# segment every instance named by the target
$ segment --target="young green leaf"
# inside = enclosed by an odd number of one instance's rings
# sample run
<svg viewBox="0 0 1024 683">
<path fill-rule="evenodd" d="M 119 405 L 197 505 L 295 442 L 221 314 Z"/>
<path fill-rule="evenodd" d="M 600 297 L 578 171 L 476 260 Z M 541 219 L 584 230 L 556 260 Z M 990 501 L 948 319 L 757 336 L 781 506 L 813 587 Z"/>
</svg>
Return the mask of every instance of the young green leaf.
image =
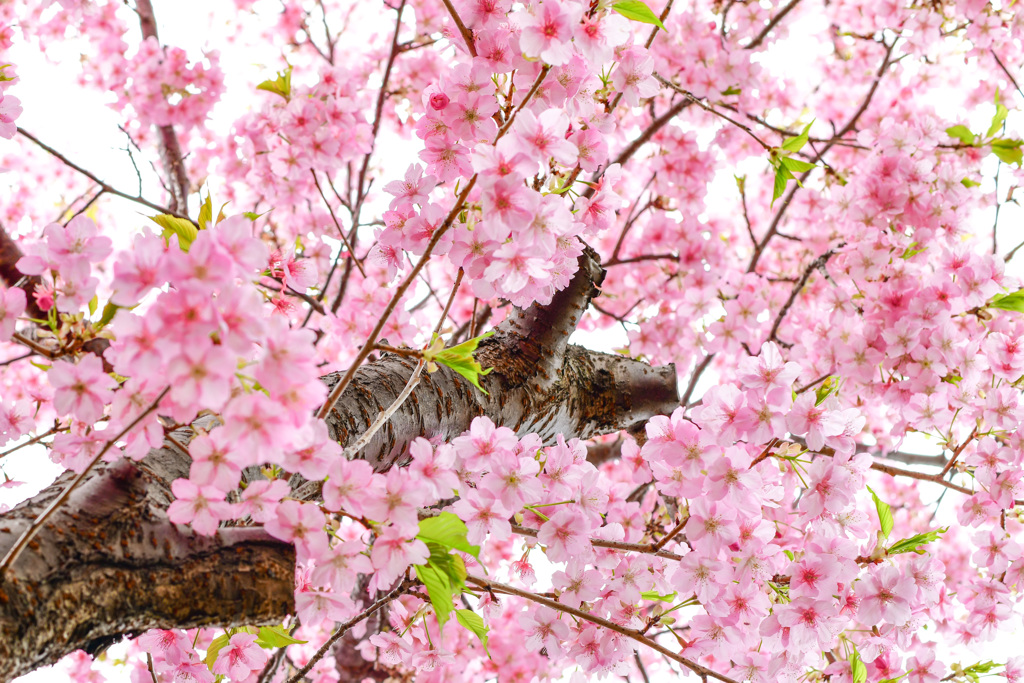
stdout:
<svg viewBox="0 0 1024 683">
<path fill-rule="evenodd" d="M 815 165 L 807 162 L 795 159 L 791 157 L 784 156 L 780 158 L 780 164 L 793 173 L 803 173 L 811 170 L 815 168 Z"/>
<path fill-rule="evenodd" d="M 865 665 L 862 661 L 856 649 L 854 649 L 848 658 L 851 668 L 851 673 L 852 683 L 866 683 L 867 677 L 867 670 Z"/>
<path fill-rule="evenodd" d="M 1018 312 L 1024 312 L 1024 289 L 1012 293 L 995 297 L 988 305 L 993 308 Z"/>
<path fill-rule="evenodd" d="M 775 201 L 785 193 L 787 182 L 788 179 L 793 179 L 792 174 L 784 167 L 780 165 L 777 170 L 774 178 L 773 197 L 770 206 L 773 206 Z"/>
<path fill-rule="evenodd" d="M 806 125 L 798 136 L 792 137 L 785 139 L 782 145 L 782 149 L 794 153 L 799 151 L 809 141 L 809 129 L 814 122 L 813 120 Z"/>
<path fill-rule="evenodd" d="M 207 649 L 207 653 L 204 662 L 211 670 L 221 650 L 229 644 L 230 637 L 226 633 L 215 638 Z"/>
<path fill-rule="evenodd" d="M 162 235 L 165 240 L 169 240 L 171 236 L 177 234 L 179 246 L 186 253 L 189 249 L 191 244 L 198 235 L 198 229 L 188 220 L 167 214 L 160 214 L 149 218 L 163 229 Z"/>
<path fill-rule="evenodd" d="M 212 195 L 208 194 L 205 201 L 202 203 L 197 221 L 201 229 L 206 229 L 209 222 L 212 218 Z"/>
<path fill-rule="evenodd" d="M 1009 139 L 1003 138 L 992 140 L 991 145 L 992 153 L 1005 163 L 1010 164 L 1016 164 L 1019 168 L 1024 160 L 1024 151 L 1020 148 L 1024 141 L 1016 139 Z"/>
<path fill-rule="evenodd" d="M 646 591 L 641 593 L 641 598 L 644 600 L 665 602 L 670 604 L 675 598 L 679 594 L 675 592 L 671 594 L 665 595 L 660 594 L 658 591 Z"/>
<path fill-rule="evenodd" d="M 256 89 L 267 91 L 281 96 L 286 100 L 290 100 L 291 94 L 291 78 L 292 68 L 290 66 L 283 71 L 278 73 L 277 79 L 267 80 L 258 85 Z"/>
<path fill-rule="evenodd" d="M 997 104 L 997 111 L 993 118 L 985 137 L 990 137 L 996 134 L 1001 128 L 1009 112 L 1007 108 L 1001 104 Z"/>
<path fill-rule="evenodd" d="M 639 22 L 654 25 L 662 30 L 667 32 L 667 30 L 659 18 L 645 3 L 640 0 L 621 0 L 612 5 L 612 9 L 628 19 Z"/>
<path fill-rule="evenodd" d="M 487 653 L 487 645 L 489 628 L 484 623 L 482 617 L 468 609 L 460 609 L 456 611 L 456 618 L 459 624 L 476 635 Z"/>
<path fill-rule="evenodd" d="M 448 621 L 453 610 L 452 600 L 454 596 L 449 576 L 431 560 L 427 565 L 414 565 L 414 570 L 419 581 L 423 583 L 426 588 L 440 628 Z"/>
<path fill-rule="evenodd" d="M 915 535 L 895 542 L 886 550 L 887 554 L 891 555 L 912 552 L 919 554 L 923 554 L 924 550 L 919 547 L 937 540 L 944 533 L 948 531 L 949 527 L 943 528 Z"/>
<path fill-rule="evenodd" d="M 879 521 L 880 527 L 883 537 L 887 539 L 892 529 L 894 524 L 890 506 L 882 501 L 870 487 L 867 487 L 873 499 Z"/>
<path fill-rule="evenodd" d="M 293 644 L 302 644 L 308 641 L 294 639 L 283 626 L 266 626 L 259 628 L 258 637 L 255 643 L 264 649 L 273 649 L 287 646 Z"/>
<path fill-rule="evenodd" d="M 438 516 L 426 518 L 419 522 L 419 531 L 417 538 L 428 543 L 433 542 L 450 549 L 456 549 L 467 553 L 478 559 L 479 555 L 479 546 L 469 544 L 466 538 L 468 529 L 464 522 L 451 512 L 442 512 Z"/>
<path fill-rule="evenodd" d="M 967 188 L 977 187 L 982 184 L 969 178 L 965 177 L 960 181 L 963 186 Z"/>
<path fill-rule="evenodd" d="M 473 354 L 482 340 L 493 335 L 492 331 L 436 353 L 431 353 L 429 358 L 425 351 L 424 355 L 425 359 L 451 368 L 471 382 L 476 387 L 485 394 L 489 393 L 479 385 L 479 377 L 487 375 L 491 372 L 491 368 L 485 369 L 474 359 Z"/>
<path fill-rule="evenodd" d="M 946 134 L 959 140 L 966 145 L 974 145 L 976 137 L 966 126 L 960 125 L 956 125 L 946 129 Z"/>
</svg>

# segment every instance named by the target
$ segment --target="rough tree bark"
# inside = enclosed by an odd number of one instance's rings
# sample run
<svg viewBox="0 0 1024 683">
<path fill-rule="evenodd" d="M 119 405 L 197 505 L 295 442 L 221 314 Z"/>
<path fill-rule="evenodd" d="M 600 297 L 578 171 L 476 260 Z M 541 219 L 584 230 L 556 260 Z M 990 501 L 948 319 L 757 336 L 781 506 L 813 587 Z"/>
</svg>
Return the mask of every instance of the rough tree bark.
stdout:
<svg viewBox="0 0 1024 683">
<path fill-rule="evenodd" d="M 98 468 L 52 517 L 5 576 L 0 577 L 0 679 L 7 680 L 53 662 L 78 647 L 92 652 L 123 636 L 158 627 L 232 626 L 277 623 L 293 610 L 294 547 L 269 537 L 258 527 L 222 527 L 214 537 L 200 537 L 166 519 L 172 480 L 187 476 L 190 458 L 170 442 L 138 463 L 124 460 Z M 482 380 L 487 396 L 445 366 L 425 376 L 410 397 L 358 455 L 382 471 L 400 462 L 409 442 L 417 436 L 452 438 L 467 429 L 475 416 L 483 415 L 522 434 L 538 431 L 550 444 L 557 434 L 583 438 L 636 427 L 654 414 L 668 413 L 679 404 L 674 367 L 653 367 L 624 357 L 598 353 L 567 343 L 604 275 L 594 253 L 580 256 L 580 271 L 551 304 L 514 312 L 478 350 L 477 359 L 494 370 Z M 361 368 L 327 419 L 331 433 L 343 447 L 353 443 L 402 390 L 415 366 L 409 359 L 389 354 Z M 69 480 L 67 474 L 38 495 L 0 518 L 0 557 Z M 298 482 L 303 498 L 317 494 L 316 485 Z M 179 443 L 188 443 L 191 430 L 180 430 L 171 436 Z M 322 378 L 331 387 L 340 379 L 336 373 Z"/>
</svg>

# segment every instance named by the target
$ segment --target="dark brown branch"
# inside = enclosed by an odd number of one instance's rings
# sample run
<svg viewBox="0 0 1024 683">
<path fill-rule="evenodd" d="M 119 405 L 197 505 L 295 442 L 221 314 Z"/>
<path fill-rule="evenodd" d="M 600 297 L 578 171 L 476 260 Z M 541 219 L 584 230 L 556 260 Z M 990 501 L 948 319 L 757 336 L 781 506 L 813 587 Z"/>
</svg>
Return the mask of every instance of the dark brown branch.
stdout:
<svg viewBox="0 0 1024 683">
<path fill-rule="evenodd" d="M 190 186 L 183 160 L 184 156 L 173 125 L 158 126 L 159 150 L 165 173 L 167 174 L 170 194 L 170 213 L 188 214 L 187 198 L 190 193 Z M 143 39 L 153 38 L 159 42 L 156 19 L 150 0 L 136 0 L 136 11 L 138 15 Z"/>
<path fill-rule="evenodd" d="M 756 37 L 744 47 L 749 50 L 757 48 L 767 37 L 770 33 L 782 20 L 793 9 L 799 4 L 800 0 L 791 0 L 788 4 L 772 17 L 768 23 Z"/>
</svg>

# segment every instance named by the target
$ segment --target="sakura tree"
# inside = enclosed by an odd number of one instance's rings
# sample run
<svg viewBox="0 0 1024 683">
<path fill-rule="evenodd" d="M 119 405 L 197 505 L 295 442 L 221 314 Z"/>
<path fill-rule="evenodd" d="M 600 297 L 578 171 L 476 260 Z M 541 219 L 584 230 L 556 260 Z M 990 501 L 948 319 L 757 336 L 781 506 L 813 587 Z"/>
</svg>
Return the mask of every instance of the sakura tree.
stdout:
<svg viewBox="0 0 1024 683">
<path fill-rule="evenodd" d="M 552 680 L 885 681 L 975 681 L 987 674 L 1022 680 L 1024 657 L 971 661 L 969 648 L 1021 625 L 1024 564 L 1019 503 L 1024 496 L 1024 295 L 1016 271 L 1015 191 L 1021 179 L 1024 17 L 1013 2 L 955 1 L 532 0 L 241 0 L 202 3 L 186 23 L 202 50 L 161 39 L 182 5 L 148 0 L 8 0 L 0 11 L 0 471 L 3 490 L 29 483 L 8 474 L 14 462 L 55 462 L 65 473 L 0 516 L 0 679 L 9 680 L 55 662 L 75 682 L 130 678 L 133 683 Z M 17 60 L 41 52 L 75 78 L 61 125 L 78 126 L 79 96 L 103 97 L 116 120 L 138 187 L 120 185 L 73 146 L 52 146 L 32 100 L 49 85 Z"/>
</svg>

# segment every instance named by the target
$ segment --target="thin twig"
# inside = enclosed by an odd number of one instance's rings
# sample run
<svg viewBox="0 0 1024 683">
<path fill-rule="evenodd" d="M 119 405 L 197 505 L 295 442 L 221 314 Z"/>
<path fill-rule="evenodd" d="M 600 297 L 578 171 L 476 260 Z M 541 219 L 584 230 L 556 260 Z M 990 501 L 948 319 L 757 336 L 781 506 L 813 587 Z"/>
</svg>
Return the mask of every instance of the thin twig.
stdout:
<svg viewBox="0 0 1024 683">
<path fill-rule="evenodd" d="M 354 626 L 369 617 L 374 613 L 409 590 L 412 585 L 408 580 L 404 580 L 396 588 L 375 602 L 363 612 L 342 624 L 338 629 L 316 652 L 305 665 L 297 671 L 295 675 L 288 679 L 287 683 L 299 683 L 314 666 L 329 652 L 330 648 Z"/>
<path fill-rule="evenodd" d="M 725 683 L 738 683 L 734 680 L 705 667 L 672 651 L 637 631 L 615 623 L 593 614 L 563 604 L 536 594 L 480 577 L 469 575 L 466 580 L 491 591 L 517 596 L 546 606 L 554 610 L 570 614 L 580 619 L 593 623 L 620 634 L 657 651 L 676 662 L 685 666 L 700 676 L 714 678 Z"/>
<path fill-rule="evenodd" d="M 770 152 L 774 147 L 765 142 L 754 133 L 751 128 L 722 113 L 709 104 L 705 104 L 702 100 L 686 90 L 666 79 L 656 72 L 653 75 L 659 82 L 680 94 L 706 111 L 717 116 L 739 128 L 745 132 L 761 145 L 763 149 Z"/>
<path fill-rule="evenodd" d="M 791 290 L 789 297 L 777 315 L 774 321 L 769 335 L 766 341 L 776 341 L 779 329 L 784 319 L 801 291 L 807 283 L 812 273 L 819 269 L 823 269 L 828 261 L 835 255 L 837 249 L 842 247 L 846 243 L 842 243 L 836 247 L 826 252 L 811 262 L 805 269 L 801 277 Z"/>
<path fill-rule="evenodd" d="M 477 57 L 477 53 L 473 34 L 471 30 L 467 28 L 450 0 L 442 0 L 458 29 L 466 45 L 467 49 L 472 57 Z"/>
<path fill-rule="evenodd" d="M 186 215 L 176 213 L 167 208 L 154 203 L 141 196 L 134 196 L 113 187 L 98 178 L 95 174 L 76 164 L 59 152 L 23 129 L 19 127 L 18 132 L 64 164 L 93 181 L 105 192 L 142 205 L 161 213 L 173 215 L 182 218 L 189 219 Z"/>
<path fill-rule="evenodd" d="M 70 495 L 85 479 L 90 471 L 105 455 L 113 445 L 127 434 L 145 418 L 156 409 L 162 399 L 170 390 L 169 386 L 164 388 L 151 404 L 120 432 L 114 437 L 106 442 L 97 454 L 75 478 L 32 523 L 29 527 L 18 539 L 0 563 L 0 577 L 4 574 L 13 564 L 23 550 L 46 521 L 67 499 Z"/>
<path fill-rule="evenodd" d="M 749 50 L 754 49 L 760 45 L 765 40 L 768 35 L 778 24 L 801 0 L 791 0 L 791 2 L 784 7 L 775 15 L 772 18 L 760 33 L 750 42 L 744 48 Z"/>
<path fill-rule="evenodd" d="M 595 547 L 631 552 L 643 553 L 674 560 L 681 560 L 683 556 L 672 552 L 653 547 L 653 544 L 630 543 L 597 539 L 590 539 L 590 543 Z M 539 530 L 521 526 L 517 524 L 510 524 L 512 531 L 518 535 L 537 538 Z"/>
<path fill-rule="evenodd" d="M 366 279 L 366 273 L 360 261 L 356 256 L 353 248 L 346 237 L 345 233 L 320 185 L 318 178 L 314 169 L 311 168 L 310 171 L 314 180 L 315 185 L 326 206 L 331 217 L 338 231 L 344 246 L 351 256 L 355 265 L 359 270 L 362 276 Z"/>
</svg>

